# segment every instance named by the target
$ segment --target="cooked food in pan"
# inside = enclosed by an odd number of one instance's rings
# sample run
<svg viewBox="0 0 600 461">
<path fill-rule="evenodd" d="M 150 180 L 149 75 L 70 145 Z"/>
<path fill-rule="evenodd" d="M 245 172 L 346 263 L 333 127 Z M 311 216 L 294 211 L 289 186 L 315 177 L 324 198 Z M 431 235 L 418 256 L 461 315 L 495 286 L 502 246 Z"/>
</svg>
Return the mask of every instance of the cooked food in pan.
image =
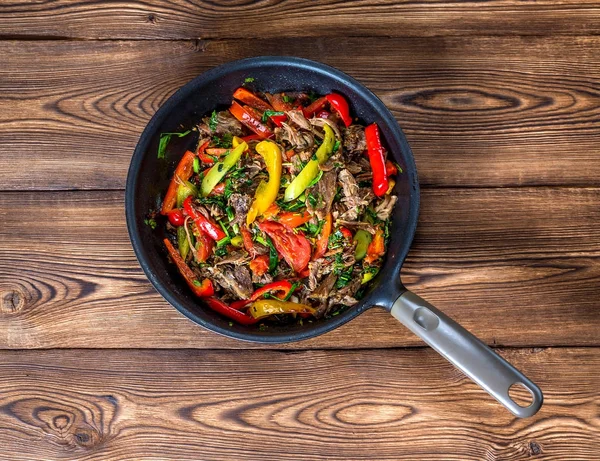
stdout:
<svg viewBox="0 0 600 461">
<path fill-rule="evenodd" d="M 356 303 L 380 268 L 387 247 L 390 216 L 397 199 L 393 192 L 398 166 L 387 159 L 376 122 L 365 127 L 354 119 L 344 96 L 336 93 L 320 96 L 299 92 L 273 94 L 253 92 L 243 86 L 234 91 L 232 105 L 226 110 L 216 110 L 199 121 L 197 147 L 184 153 L 176 168 L 159 212 L 166 231 L 165 246 L 169 256 L 194 295 L 202 299 L 206 305 L 234 322 L 246 324 L 268 321 L 279 322 L 297 322 L 336 315 L 343 309 Z"/>
</svg>

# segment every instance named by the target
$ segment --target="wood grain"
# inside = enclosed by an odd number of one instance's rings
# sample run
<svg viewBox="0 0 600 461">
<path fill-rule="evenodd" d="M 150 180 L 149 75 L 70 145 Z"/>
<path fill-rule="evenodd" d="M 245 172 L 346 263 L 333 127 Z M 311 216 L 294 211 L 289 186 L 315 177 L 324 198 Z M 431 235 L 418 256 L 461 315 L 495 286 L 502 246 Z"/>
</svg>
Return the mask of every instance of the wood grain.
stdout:
<svg viewBox="0 0 600 461">
<path fill-rule="evenodd" d="M 600 456 L 598 410 L 600 406 L 600 349 L 535 349 L 499 351 L 540 385 L 545 394 L 545 404 L 534 418 L 518 420 L 430 349 L 362 351 L 307 351 L 294 354 L 268 351 L 111 351 L 81 351 L 1 352 L 0 361 L 0 459 L 13 461 L 60 460 L 180 460 L 363 460 L 597 460 Z"/>
<path fill-rule="evenodd" d="M 238 58 L 263 54 L 288 54 L 318 59 L 348 72 L 374 90 L 391 109 L 406 133 L 415 155 L 422 185 L 447 186 L 600 185 L 600 102 L 598 53 L 600 37 L 484 37 L 454 38 L 434 37 L 421 39 L 355 38 L 282 39 L 278 40 L 170 42 L 103 42 L 27 41 L 0 42 L 3 64 L 0 75 L 0 190 L 123 189 L 130 158 L 138 137 L 151 116 L 173 91 L 208 68 Z"/>
<path fill-rule="evenodd" d="M 513 189 L 445 189 L 424 191 L 418 234 L 403 272 L 404 283 L 491 344 L 518 346 L 571 345 L 599 345 L 600 317 L 597 312 L 597 301 L 600 290 L 600 208 L 600 189 L 521 188 Z M 224 339 L 195 326 L 163 301 L 143 275 L 130 246 L 123 215 L 123 194 L 119 192 L 0 193 L 0 348 L 181 348 L 240 348 L 238 341 Z M 346 325 L 322 337 L 282 347 L 293 348 L 347 348 L 413 346 L 423 344 L 382 310 L 372 310 Z M 267 346 L 244 344 L 244 348 Z"/>
<path fill-rule="evenodd" d="M 265 0 L 257 2 L 219 0 L 215 1 L 158 0 L 107 2 L 71 1 L 67 0 L 41 1 L 5 0 L 0 15 L 0 35 L 11 37 L 41 37 L 107 39 L 121 38 L 148 39 L 226 38 L 358 35 L 384 36 L 495 35 L 517 34 L 521 35 L 600 34 L 600 8 L 594 0 L 521 2 L 517 0 L 470 1 L 457 2 L 439 1 L 400 2 L 392 0 L 357 0 L 340 2 L 333 0 L 310 2 L 299 0 Z"/>
</svg>

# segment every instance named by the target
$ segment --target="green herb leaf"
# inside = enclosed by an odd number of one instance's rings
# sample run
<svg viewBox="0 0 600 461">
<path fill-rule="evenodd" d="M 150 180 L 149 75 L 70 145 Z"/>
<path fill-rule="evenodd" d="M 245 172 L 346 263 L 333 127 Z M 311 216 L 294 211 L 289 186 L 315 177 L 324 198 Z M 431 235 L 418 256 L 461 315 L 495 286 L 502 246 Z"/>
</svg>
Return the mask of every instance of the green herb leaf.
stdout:
<svg viewBox="0 0 600 461">
<path fill-rule="evenodd" d="M 211 132 L 214 132 L 216 130 L 218 123 L 218 116 L 216 111 L 214 110 L 213 109 L 208 125 Z"/>
<path fill-rule="evenodd" d="M 233 207 L 229 206 L 226 207 L 226 212 L 229 222 L 231 222 L 235 217 L 234 211 Z"/>
<path fill-rule="evenodd" d="M 150 226 L 152 230 L 156 229 L 157 225 L 157 224 L 155 220 L 156 219 L 150 218 L 149 219 L 145 219 L 144 222 L 146 225 Z"/>
<path fill-rule="evenodd" d="M 198 287 L 202 285 L 200 281 L 196 279 L 192 281 L 193 285 Z"/>
<path fill-rule="evenodd" d="M 284 94 L 282 97 L 283 102 L 288 103 L 292 103 L 294 100 L 295 99 L 291 97 Z"/>
<path fill-rule="evenodd" d="M 226 246 L 226 245 L 230 243 L 231 239 L 229 236 L 227 236 L 222 239 L 218 241 L 217 242 L 217 248 L 221 248 Z"/>
<path fill-rule="evenodd" d="M 333 151 L 331 152 L 336 153 L 339 148 L 341 144 L 342 143 L 338 140 L 336 140 L 333 147 Z"/>
<path fill-rule="evenodd" d="M 233 136 L 231 133 L 224 133 L 221 137 L 217 136 L 213 136 L 212 141 L 212 145 L 213 143 L 214 147 L 221 148 L 232 148 L 232 144 Z"/>
<path fill-rule="evenodd" d="M 245 77 L 244 83 L 251 83 L 255 81 L 255 78 L 253 77 L 247 77 L 246 79 Z"/>
<path fill-rule="evenodd" d="M 167 146 L 173 136 L 179 137 L 180 138 L 185 136 L 189 134 L 192 130 L 188 130 L 180 133 L 173 132 L 161 133 L 159 140 L 158 154 L 157 157 L 164 160 Z"/>
<path fill-rule="evenodd" d="M 323 175 L 323 170 L 319 170 L 319 172 L 317 176 L 306 186 L 307 189 L 315 185 L 320 180 Z"/>
<path fill-rule="evenodd" d="M 283 301 L 288 301 L 294 293 L 295 291 L 301 284 L 299 281 L 297 281 L 293 283 L 290 289 L 290 290 L 284 298 Z"/>
<path fill-rule="evenodd" d="M 270 249 L 269 256 L 269 273 L 273 274 L 278 264 L 279 260 L 277 251 L 274 245 L 269 237 L 265 236 L 264 240 L 266 244 Z M 258 236 L 257 237 L 257 241 L 259 241 Z"/>
<path fill-rule="evenodd" d="M 308 93 L 308 96 L 311 103 L 319 99 L 319 95 L 315 92 L 312 90 L 311 89 Z"/>
<path fill-rule="evenodd" d="M 263 113 L 262 120 L 262 122 L 266 122 L 267 121 L 269 117 L 274 116 L 284 115 L 284 112 L 281 111 L 267 110 Z"/>
</svg>

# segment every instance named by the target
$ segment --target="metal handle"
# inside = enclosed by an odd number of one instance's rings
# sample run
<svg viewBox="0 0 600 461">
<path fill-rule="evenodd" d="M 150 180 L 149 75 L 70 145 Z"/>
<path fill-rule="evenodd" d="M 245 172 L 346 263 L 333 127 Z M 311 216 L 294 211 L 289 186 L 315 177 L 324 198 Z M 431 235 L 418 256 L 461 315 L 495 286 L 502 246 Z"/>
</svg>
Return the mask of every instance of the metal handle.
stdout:
<svg viewBox="0 0 600 461">
<path fill-rule="evenodd" d="M 524 375 L 477 338 L 433 306 L 415 294 L 407 291 L 400 296 L 394 303 L 391 310 L 391 314 L 408 328 L 485 390 L 516 416 L 523 418 L 533 416 L 541 407 L 543 400 L 543 395 L 540 389 Z M 509 395 L 509 388 L 515 384 L 520 384 L 531 392 L 533 401 L 529 406 L 523 407 L 514 402 Z"/>
</svg>

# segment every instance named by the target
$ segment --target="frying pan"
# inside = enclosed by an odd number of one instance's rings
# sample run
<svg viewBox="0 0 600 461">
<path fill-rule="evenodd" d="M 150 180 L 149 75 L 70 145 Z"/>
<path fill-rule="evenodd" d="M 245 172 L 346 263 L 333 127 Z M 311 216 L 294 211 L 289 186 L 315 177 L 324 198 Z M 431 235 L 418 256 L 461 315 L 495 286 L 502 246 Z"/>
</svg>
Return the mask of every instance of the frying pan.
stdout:
<svg viewBox="0 0 600 461">
<path fill-rule="evenodd" d="M 191 320 L 212 331 L 237 339 L 265 343 L 278 343 L 302 340 L 322 334 L 339 327 L 372 307 L 383 308 L 489 393 L 517 417 L 533 416 L 541 406 L 543 399 L 540 389 L 525 376 L 483 343 L 439 310 L 403 286 L 400 279 L 400 270 L 409 250 L 416 229 L 419 206 L 419 186 L 413 155 L 405 137 L 392 114 L 374 94 L 353 78 L 332 67 L 309 60 L 289 57 L 258 57 L 231 62 L 209 70 L 184 86 L 168 99 L 152 118 L 142 134 L 131 161 L 126 188 L 126 214 L 128 230 L 134 250 L 142 268 L 158 292 L 172 305 Z M 193 136 L 178 138 L 171 142 L 165 159 L 157 159 L 157 152 L 160 133 L 180 131 L 192 127 L 203 116 L 216 108 L 225 108 L 230 105 L 233 91 L 248 77 L 254 78 L 255 85 L 263 91 L 276 92 L 298 90 L 311 90 L 318 94 L 337 92 L 344 95 L 350 103 L 352 113 L 366 124 L 377 122 L 388 152 L 404 171 L 398 175 L 395 188 L 398 200 L 393 213 L 389 247 L 382 267 L 366 295 L 360 302 L 334 317 L 300 325 L 274 325 L 262 330 L 255 326 L 231 325 L 228 320 L 204 306 L 191 292 L 168 259 L 162 243 L 162 225 L 155 231 L 143 222 L 148 211 L 157 208 L 182 152 L 194 142 Z M 509 388 L 515 384 L 523 385 L 531 393 L 532 403 L 526 407 L 519 406 L 509 395 Z"/>
</svg>

